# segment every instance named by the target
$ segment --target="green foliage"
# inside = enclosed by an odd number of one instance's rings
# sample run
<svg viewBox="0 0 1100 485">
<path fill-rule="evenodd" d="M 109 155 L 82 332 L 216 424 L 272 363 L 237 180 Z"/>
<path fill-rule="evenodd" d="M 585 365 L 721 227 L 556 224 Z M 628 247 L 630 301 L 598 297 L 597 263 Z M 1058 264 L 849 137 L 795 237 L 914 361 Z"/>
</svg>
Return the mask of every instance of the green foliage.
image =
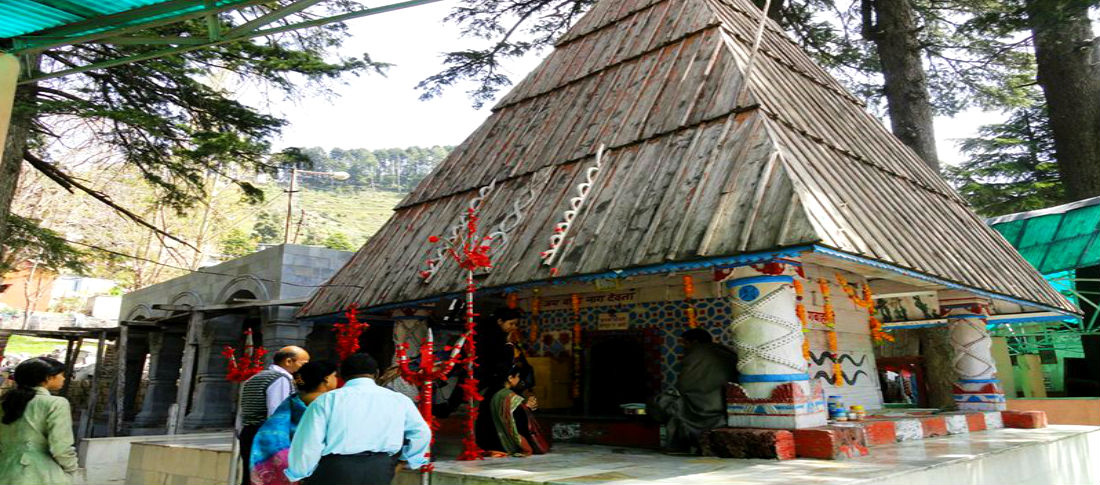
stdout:
<svg viewBox="0 0 1100 485">
<path fill-rule="evenodd" d="M 354 251 L 359 248 L 354 246 L 347 236 L 347 235 L 341 232 L 334 232 L 327 237 L 320 243 L 326 248 L 345 251 Z"/>
<path fill-rule="evenodd" d="M 947 167 L 945 175 L 979 213 L 989 216 L 1039 209 L 1059 204 L 1064 201 L 1064 190 L 1056 162 L 1053 141 L 1045 106 L 1035 99 L 1032 104 L 1012 110 L 1005 122 L 982 126 L 977 137 L 964 140 L 960 148 L 969 158 L 957 167 Z"/>
<path fill-rule="evenodd" d="M 220 247 L 222 255 L 228 258 L 237 258 L 255 252 L 258 246 L 258 241 L 256 237 L 248 234 L 238 228 L 232 228 L 224 237 L 221 242 Z"/>
<path fill-rule="evenodd" d="M 271 212 L 263 211 L 258 214 L 252 230 L 252 238 L 256 239 L 259 243 L 269 244 L 273 244 L 282 242 L 284 227 L 283 220 Z"/>
<path fill-rule="evenodd" d="M 273 172 L 274 167 L 266 161 L 270 138 L 283 128 L 285 121 L 238 102 L 232 89 L 223 89 L 229 81 L 272 87 L 292 96 L 302 93 L 302 85 L 320 86 L 345 74 L 384 69 L 386 65 L 371 61 L 369 57 L 333 59 L 330 51 L 346 38 L 345 27 L 340 23 L 260 40 L 245 40 L 160 58 L 91 71 L 34 84 L 35 105 L 20 108 L 36 110 L 33 136 L 41 148 L 63 136 L 47 127 L 69 122 L 86 125 L 94 143 L 116 155 L 118 160 L 138 169 L 143 179 L 157 189 L 160 202 L 180 212 L 205 197 L 207 173 L 221 173 L 239 186 L 247 200 L 258 201 L 264 193 L 237 173 Z M 150 53 L 162 46 L 91 43 L 60 47 L 41 53 L 40 63 L 51 68 L 85 65 Z M 144 34 L 171 37 L 206 36 L 207 18 L 154 28 Z M 238 13 L 224 13 L 215 18 L 224 32 L 271 10 L 267 4 L 249 7 Z M 358 4 L 340 1 L 312 8 L 281 21 L 290 22 L 312 17 L 322 9 L 343 11 Z M 41 149 L 40 157 L 49 161 L 53 154 Z"/>
<path fill-rule="evenodd" d="M 0 275 L 14 269 L 22 261 L 35 260 L 42 266 L 54 272 L 67 271 L 80 274 L 85 272 L 87 268 L 83 260 L 87 254 L 68 243 L 55 231 L 41 227 L 36 221 L 10 213 L 7 217 L 10 232 L 5 244 L 4 260 L 0 260 Z"/>
<path fill-rule="evenodd" d="M 326 172 L 348 172 L 351 178 L 342 182 L 325 177 L 300 176 L 298 182 L 299 186 L 323 190 L 340 190 L 365 188 L 383 189 L 409 193 L 441 161 L 454 149 L 450 146 L 440 146 L 424 147 L 415 147 L 381 149 L 375 150 L 334 148 L 328 151 L 320 147 L 300 148 L 293 148 L 299 168 L 308 166 L 310 170 Z"/>
</svg>

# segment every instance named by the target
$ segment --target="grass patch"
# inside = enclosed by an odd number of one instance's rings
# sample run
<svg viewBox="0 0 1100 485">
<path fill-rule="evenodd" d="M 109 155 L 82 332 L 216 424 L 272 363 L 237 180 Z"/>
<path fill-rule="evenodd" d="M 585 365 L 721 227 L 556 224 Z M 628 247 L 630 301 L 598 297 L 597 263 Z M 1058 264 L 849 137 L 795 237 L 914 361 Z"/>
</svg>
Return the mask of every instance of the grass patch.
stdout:
<svg viewBox="0 0 1100 485">
<path fill-rule="evenodd" d="M 9 340 L 6 348 L 4 352 L 5 355 L 11 355 L 22 354 L 31 357 L 46 355 L 58 348 L 65 350 L 67 343 L 65 340 L 48 339 L 21 335 L 12 335 Z"/>
</svg>

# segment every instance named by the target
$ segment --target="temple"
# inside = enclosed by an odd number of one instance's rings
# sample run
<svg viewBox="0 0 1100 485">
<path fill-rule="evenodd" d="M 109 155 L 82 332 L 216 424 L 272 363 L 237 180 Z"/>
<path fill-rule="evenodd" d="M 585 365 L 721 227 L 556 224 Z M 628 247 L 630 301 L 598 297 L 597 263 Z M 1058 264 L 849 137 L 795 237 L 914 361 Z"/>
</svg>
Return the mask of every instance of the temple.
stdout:
<svg viewBox="0 0 1100 485">
<path fill-rule="evenodd" d="M 945 354 L 923 357 L 951 362 L 954 416 L 902 415 L 893 417 L 888 442 L 1001 427 L 1005 403 L 988 329 L 998 321 L 1073 317 L 1079 312 L 1000 236 L 973 213 L 951 187 L 887 129 L 748 0 L 602 0 L 557 42 L 555 50 L 493 108 L 493 114 L 400 204 L 392 218 L 297 314 L 317 326 L 335 322 L 351 304 L 368 314 L 395 320 L 394 341 L 415 348 L 430 327 L 439 340 L 458 336 L 466 271 L 444 256 L 447 242 L 461 242 L 470 215 L 475 213 L 487 241 L 492 268 L 476 272 L 476 311 L 484 314 L 503 304 L 526 310 L 525 331 L 542 384 L 536 388 L 555 437 L 603 444 L 655 446 L 660 431 L 623 417 L 622 410 L 675 383 L 680 333 L 691 326 L 705 329 L 739 352 L 740 381 L 727 389 L 729 431 L 824 429 L 828 396 L 875 411 L 885 407 L 874 348 L 892 346 L 891 327 L 906 328 L 900 307 L 922 319 L 943 319 L 951 338 Z M 869 429 L 854 438 L 861 447 L 876 431 Z"/>
</svg>

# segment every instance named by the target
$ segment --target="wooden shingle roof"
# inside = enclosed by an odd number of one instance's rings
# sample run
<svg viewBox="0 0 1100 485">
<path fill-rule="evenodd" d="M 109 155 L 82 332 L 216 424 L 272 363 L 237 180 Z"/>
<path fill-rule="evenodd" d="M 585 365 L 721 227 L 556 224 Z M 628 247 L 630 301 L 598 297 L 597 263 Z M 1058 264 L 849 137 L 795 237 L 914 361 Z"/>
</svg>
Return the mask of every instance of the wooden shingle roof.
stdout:
<svg viewBox="0 0 1100 485">
<path fill-rule="evenodd" d="M 494 268 L 479 285 L 488 288 L 665 263 L 706 259 L 815 243 L 972 288 L 1070 312 L 1077 311 L 1001 238 L 968 209 L 960 196 L 866 111 L 860 101 L 818 66 L 772 22 L 767 24 L 747 82 L 745 74 L 761 12 L 748 0 L 602 0 L 560 39 L 554 51 L 495 106 L 493 114 L 400 204 L 394 216 L 302 310 L 303 317 L 337 312 L 353 302 L 365 307 L 422 299 L 462 290 L 463 280 L 457 265 L 445 263 L 426 284 L 420 276 L 430 249 L 427 236 L 448 234 L 472 203 L 478 204 L 483 228 L 504 234 L 493 243 Z M 579 186 L 592 172 L 599 146 L 606 146 L 582 209 L 572 223 L 552 274 L 539 258 Z"/>
</svg>

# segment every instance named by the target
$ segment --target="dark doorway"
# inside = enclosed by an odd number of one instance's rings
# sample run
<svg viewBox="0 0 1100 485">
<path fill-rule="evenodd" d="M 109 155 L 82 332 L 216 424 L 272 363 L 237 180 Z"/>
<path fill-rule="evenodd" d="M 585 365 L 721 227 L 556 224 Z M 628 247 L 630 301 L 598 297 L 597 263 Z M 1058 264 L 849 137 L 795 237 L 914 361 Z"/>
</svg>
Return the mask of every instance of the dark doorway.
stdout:
<svg viewBox="0 0 1100 485">
<path fill-rule="evenodd" d="M 382 324 L 382 322 L 377 322 L 370 325 L 359 337 L 360 352 L 366 353 L 372 356 L 377 362 L 380 369 L 387 369 L 392 364 L 395 350 L 393 335 L 393 324 Z"/>
<path fill-rule="evenodd" d="M 587 383 L 586 416 L 620 416 L 624 413 L 619 405 L 629 403 L 643 403 L 655 392 L 651 387 L 652 376 L 648 375 L 647 352 L 644 336 L 639 333 L 632 334 L 624 332 L 596 332 L 590 334 L 590 343 L 586 348 L 587 358 L 586 373 L 589 378 Z"/>
</svg>

